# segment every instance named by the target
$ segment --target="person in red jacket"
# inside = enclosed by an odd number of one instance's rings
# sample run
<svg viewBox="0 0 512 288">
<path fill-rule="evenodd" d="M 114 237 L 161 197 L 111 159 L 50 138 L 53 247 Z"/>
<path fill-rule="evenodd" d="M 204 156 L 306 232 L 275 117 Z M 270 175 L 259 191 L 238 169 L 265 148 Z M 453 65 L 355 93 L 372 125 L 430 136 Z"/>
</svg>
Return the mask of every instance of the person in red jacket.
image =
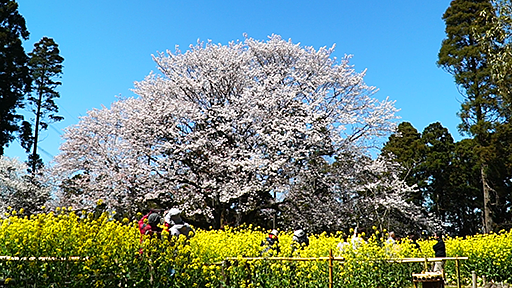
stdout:
<svg viewBox="0 0 512 288">
<path fill-rule="evenodd" d="M 155 211 L 152 210 L 147 214 L 141 219 L 140 219 L 138 223 L 141 236 L 140 241 L 142 243 L 144 235 L 149 235 L 151 236 L 156 234 L 159 238 L 163 229 L 157 226 L 159 225 L 161 220 L 161 216 Z"/>
</svg>

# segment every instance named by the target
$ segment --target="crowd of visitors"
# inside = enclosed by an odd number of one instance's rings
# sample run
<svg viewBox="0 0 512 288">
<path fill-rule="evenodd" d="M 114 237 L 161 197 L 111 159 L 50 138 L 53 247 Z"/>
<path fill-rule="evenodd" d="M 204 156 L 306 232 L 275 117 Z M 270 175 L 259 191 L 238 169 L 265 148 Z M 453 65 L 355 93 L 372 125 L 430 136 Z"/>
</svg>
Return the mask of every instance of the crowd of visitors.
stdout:
<svg viewBox="0 0 512 288">
<path fill-rule="evenodd" d="M 175 207 L 164 212 L 163 219 L 158 211 L 152 210 L 139 220 L 139 228 L 141 236 L 141 244 L 145 235 L 161 238 L 164 230 L 168 232 L 168 237 L 177 237 L 184 235 L 187 239 L 195 235 L 194 229 L 186 222 L 182 219 L 180 210 Z M 279 241 L 279 230 L 273 229 L 261 243 L 262 249 L 260 255 L 268 257 L 279 255 L 281 251 Z M 350 239 L 346 238 L 338 244 L 337 248 L 342 252 L 350 248 L 356 251 L 365 241 L 363 237 L 364 233 L 358 233 L 357 227 Z M 305 230 L 300 227 L 296 227 L 293 234 L 291 247 L 293 252 L 303 249 L 309 245 L 309 239 Z M 436 231 L 433 236 L 437 241 L 432 248 L 435 253 L 435 257 L 446 257 L 446 250 L 442 231 Z M 397 243 L 402 240 L 394 231 L 388 232 L 388 237 L 385 241 L 385 245 L 387 246 L 389 253 L 393 253 L 393 248 Z M 409 241 L 414 248 L 421 251 L 421 247 L 417 242 L 417 237 L 416 233 L 412 232 L 407 235 L 406 241 Z M 431 271 L 438 272 L 442 272 L 444 267 L 444 261 L 435 261 Z"/>
</svg>

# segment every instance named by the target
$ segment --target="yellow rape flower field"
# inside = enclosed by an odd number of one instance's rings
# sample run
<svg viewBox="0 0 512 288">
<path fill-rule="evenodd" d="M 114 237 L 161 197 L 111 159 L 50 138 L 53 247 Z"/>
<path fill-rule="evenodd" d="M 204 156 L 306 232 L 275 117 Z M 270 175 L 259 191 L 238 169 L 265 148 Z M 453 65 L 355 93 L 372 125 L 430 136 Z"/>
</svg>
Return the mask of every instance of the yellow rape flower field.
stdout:
<svg viewBox="0 0 512 288">
<path fill-rule="evenodd" d="M 292 251 L 292 232 L 280 232 L 279 241 L 281 260 L 268 258 L 269 254 L 260 258 L 263 247 L 259 245 L 269 232 L 257 227 L 229 228 L 222 230 L 198 230 L 193 238 L 170 239 L 164 231 L 161 239 L 145 237 L 141 244 L 137 221 L 125 219 L 117 222 L 112 215 L 105 213 L 96 217 L 92 214 L 72 212 L 70 208 L 61 208 L 54 212 L 26 217 L 22 211 L 12 211 L 0 220 L 0 279 L 10 287 L 328 287 L 329 275 L 329 263 L 324 259 L 331 252 L 335 259 L 333 263 L 333 287 L 412 287 L 412 273 L 420 273 L 424 268 L 424 263 L 402 263 L 397 259 L 434 257 L 432 247 L 436 241 L 430 239 L 418 241 L 421 251 L 406 242 L 388 246 L 381 236 L 384 231 L 373 230 L 371 235 L 361 235 L 363 239 L 352 243 L 343 233 L 310 235 L 310 246 Z M 472 270 L 479 275 L 485 275 L 488 281 L 511 282 L 512 272 L 512 231 L 500 231 L 499 233 L 462 238 L 445 238 L 448 257 L 467 256 L 468 260 L 461 261 L 460 273 L 463 285 L 470 285 Z M 445 266 L 447 282 L 455 284 L 455 261 L 448 261 Z M 291 261 L 294 257 L 309 261 Z"/>
</svg>

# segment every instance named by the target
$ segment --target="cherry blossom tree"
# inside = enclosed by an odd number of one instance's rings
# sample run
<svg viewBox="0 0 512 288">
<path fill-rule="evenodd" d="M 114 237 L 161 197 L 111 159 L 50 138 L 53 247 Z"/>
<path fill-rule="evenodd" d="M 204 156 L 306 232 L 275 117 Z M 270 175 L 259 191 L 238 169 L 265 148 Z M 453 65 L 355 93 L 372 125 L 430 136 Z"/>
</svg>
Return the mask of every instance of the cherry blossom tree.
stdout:
<svg viewBox="0 0 512 288">
<path fill-rule="evenodd" d="M 366 71 L 358 73 L 349 62 L 349 56 L 338 59 L 332 56 L 335 47 L 315 49 L 283 40 L 280 36 L 272 35 L 266 42 L 247 38 L 243 41 L 221 45 L 210 42 L 197 44 L 184 53 L 177 48 L 175 52 L 161 53 L 154 57 L 160 73 L 152 73 L 142 81 L 136 83 L 134 91 L 139 97 L 118 100 L 111 107 L 92 110 L 75 126 L 67 130 L 61 154 L 56 157 L 55 171 L 64 176 L 63 185 L 71 189 L 62 189 L 61 197 L 78 205 L 88 205 L 102 198 L 108 207 L 130 213 L 146 205 L 168 206 L 175 205 L 183 209 L 187 216 L 206 226 L 220 227 L 229 224 L 265 221 L 265 211 L 277 210 L 283 203 L 274 198 L 274 192 L 286 198 L 294 179 L 310 177 L 316 173 L 316 163 L 326 159 L 348 155 L 366 155 L 381 137 L 389 135 L 395 128 L 396 109 L 393 101 L 386 99 L 380 101 L 373 97 L 376 90 L 362 81 Z"/>
<path fill-rule="evenodd" d="M 18 211 L 23 208 L 26 214 L 30 214 L 39 212 L 50 196 L 50 188 L 40 183 L 46 183 L 39 178 L 41 175 L 34 177 L 27 172 L 28 165 L 14 158 L 10 158 L 5 156 L 0 156 L 0 215 L 4 215 L 4 213 L 9 212 L 9 207 Z"/>
<path fill-rule="evenodd" d="M 411 200 L 418 192 L 416 185 L 409 186 L 402 177 L 404 168 L 395 162 L 389 161 L 389 155 L 385 157 L 381 156 L 376 159 L 366 161 L 370 162 L 362 170 L 365 176 L 357 189 L 357 195 L 353 198 L 356 202 L 352 206 L 357 208 L 358 213 L 354 213 L 354 222 L 358 221 L 362 224 L 366 224 L 366 227 L 375 226 L 381 230 L 385 229 L 389 231 L 401 232 L 402 236 L 411 231 L 429 230 L 432 231 L 438 230 L 442 227 L 442 223 L 433 213 L 429 213 L 425 207 L 417 205 Z"/>
<path fill-rule="evenodd" d="M 429 213 L 424 207 L 416 205 L 411 201 L 412 195 L 419 193 L 416 186 L 409 186 L 401 175 L 405 168 L 394 162 L 390 161 L 389 157 L 380 156 L 375 159 L 363 154 L 357 155 L 346 155 L 331 163 L 325 162 L 315 169 L 315 174 L 312 178 L 312 173 L 307 173 L 305 177 L 298 176 L 294 180 L 294 184 L 281 203 L 280 210 L 282 214 L 283 226 L 290 227 L 299 226 L 311 232 L 334 231 L 343 231 L 347 232 L 352 228 L 363 228 L 368 231 L 373 227 L 377 227 L 380 231 L 391 230 L 404 234 L 413 231 L 428 230 L 432 231 L 441 227 L 442 223 L 433 215 Z"/>
</svg>

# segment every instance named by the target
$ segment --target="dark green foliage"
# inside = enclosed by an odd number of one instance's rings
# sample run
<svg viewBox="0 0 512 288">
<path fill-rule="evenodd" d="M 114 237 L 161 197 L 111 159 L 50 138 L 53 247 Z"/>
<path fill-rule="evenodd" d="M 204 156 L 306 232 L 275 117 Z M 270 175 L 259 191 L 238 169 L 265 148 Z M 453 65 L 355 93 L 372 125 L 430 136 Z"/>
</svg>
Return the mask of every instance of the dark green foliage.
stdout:
<svg viewBox="0 0 512 288">
<path fill-rule="evenodd" d="M 424 148 L 421 142 L 421 134 L 408 122 L 403 122 L 398 125 L 397 132 L 390 136 L 387 143 L 382 150 L 383 154 L 392 153 L 395 155 L 397 161 L 401 163 L 408 171 L 412 170 L 419 162 L 424 152 Z M 407 184 L 413 184 L 412 182 Z"/>
<path fill-rule="evenodd" d="M 479 36 L 484 35 L 491 27 L 491 18 L 482 16 L 482 12 L 487 11 L 486 15 L 492 15 L 494 10 L 489 0 L 453 0 L 443 16 L 446 26 L 446 39 L 443 40 L 439 55 L 438 65 L 454 76 L 455 82 L 460 87 L 460 91 L 465 97 L 459 115 L 462 121 L 459 127 L 462 132 L 466 132 L 472 135 L 480 135 L 487 132 L 491 128 L 490 125 L 496 116 L 495 110 L 496 104 L 496 90 L 491 80 L 491 70 L 488 64 L 488 52 L 479 41 Z"/>
<path fill-rule="evenodd" d="M 421 134 L 409 123 L 405 122 L 400 124 L 397 133 L 391 136 L 382 150 L 382 154 L 391 156 L 394 160 L 408 168 L 406 174 L 402 175 L 412 184 L 416 184 L 419 191 L 415 198 L 410 200 L 426 207 L 432 213 L 448 225 L 446 229 L 448 233 L 456 235 L 471 235 L 481 231 L 481 208 L 483 204 L 479 174 L 478 156 L 475 152 L 475 141 L 471 139 L 466 139 L 456 143 L 447 129 L 437 122 L 426 127 Z"/>
<path fill-rule="evenodd" d="M 25 25 L 25 21 L 18 11 L 18 5 L 16 1 L 0 0 L 0 100 L 0 155 L 3 155 L 4 147 L 14 139 L 13 134 L 18 131 L 18 122 L 22 117 L 16 114 L 16 109 L 22 107 L 24 95 L 28 91 L 31 81 L 27 64 L 28 58 L 22 46 L 22 40 L 28 39 L 29 33 Z"/>
<path fill-rule="evenodd" d="M 451 167 L 449 176 L 450 190 L 450 197 L 445 197 L 441 199 L 445 204 L 446 221 L 453 224 L 457 228 L 455 231 L 460 235 L 473 235 L 481 232 L 482 212 L 483 203 L 480 179 L 480 167 L 478 164 L 478 157 L 474 151 L 476 145 L 474 139 L 464 139 L 455 143 L 451 163 Z"/>
<path fill-rule="evenodd" d="M 24 147 L 28 150 L 32 147 L 32 152 L 29 156 L 28 164 L 32 173 L 35 173 L 43 164 L 41 159 L 37 152 L 37 144 L 39 136 L 39 131 L 47 129 L 49 124 L 57 121 L 61 121 L 63 117 L 57 115 L 58 109 L 54 99 L 60 97 L 59 92 L 55 90 L 62 83 L 56 80 L 62 75 L 62 63 L 64 59 L 60 56 L 58 46 L 53 39 L 44 36 L 40 41 L 34 44 L 34 50 L 29 53 L 30 60 L 29 61 L 30 72 L 34 83 L 32 90 L 27 100 L 35 117 L 35 122 L 32 136 L 24 138 L 29 140 L 21 143 L 27 143 Z M 26 133 L 21 134 L 26 136 Z"/>
<path fill-rule="evenodd" d="M 487 171 L 489 176 L 489 180 L 493 185 L 493 190 L 490 196 L 490 207 L 492 211 L 494 223 L 493 231 L 498 231 L 502 229 L 512 229 L 512 156 L 512 126 L 507 122 L 496 127 L 495 131 L 490 138 L 490 146 L 492 149 L 487 149 L 488 155 L 488 167 Z"/>
<path fill-rule="evenodd" d="M 492 195 L 495 191 L 494 186 L 498 184 L 493 182 L 488 168 L 492 161 L 487 156 L 491 155 L 493 149 L 490 145 L 490 138 L 496 126 L 500 125 L 500 107 L 501 100 L 498 94 L 498 89 L 492 78 L 492 70 L 489 64 L 490 57 L 500 45 L 499 41 L 495 39 L 490 40 L 485 38 L 487 31 L 493 29 L 495 16 L 494 8 L 489 0 L 453 0 L 443 16 L 446 26 L 446 39 L 443 40 L 439 55 L 438 65 L 454 76 L 455 83 L 459 86 L 459 90 L 464 97 L 459 114 L 462 122 L 459 126 L 460 131 L 475 137 L 476 144 L 475 151 L 479 156 L 480 178 L 482 187 L 483 201 L 481 209 L 483 210 L 483 232 L 490 232 L 493 228 Z"/>
<path fill-rule="evenodd" d="M 405 169 L 404 173 L 401 175 L 408 185 L 418 185 L 419 187 L 423 186 L 424 180 L 420 175 L 421 173 L 419 166 L 423 161 L 426 148 L 421 139 L 421 134 L 408 122 L 403 122 L 398 125 L 397 132 L 390 136 L 387 142 L 381 151 L 381 155 L 387 155 L 394 158 L 394 160 L 401 164 Z M 411 200 L 417 204 L 421 204 L 424 198 L 419 194 L 415 194 Z"/>
<path fill-rule="evenodd" d="M 431 124 L 425 128 L 422 134 L 422 142 L 425 146 L 425 155 L 420 170 L 424 184 L 420 187 L 424 189 L 424 196 L 432 202 L 434 206 L 430 209 L 444 221 L 446 220 L 446 213 L 451 209 L 447 209 L 445 201 L 442 201 L 451 193 L 449 178 L 451 171 L 452 154 L 454 149 L 453 139 L 450 133 L 438 122 Z"/>
</svg>

